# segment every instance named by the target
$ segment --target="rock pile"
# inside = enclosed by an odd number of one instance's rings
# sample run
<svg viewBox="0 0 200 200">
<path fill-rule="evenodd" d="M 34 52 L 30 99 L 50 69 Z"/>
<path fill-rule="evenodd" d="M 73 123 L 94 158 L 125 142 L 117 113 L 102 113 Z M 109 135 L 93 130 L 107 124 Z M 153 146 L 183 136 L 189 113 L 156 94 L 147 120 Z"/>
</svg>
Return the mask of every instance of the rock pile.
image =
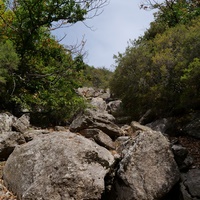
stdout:
<svg viewBox="0 0 200 200">
<path fill-rule="evenodd" d="M 166 119 L 161 119 L 146 125 L 154 130 L 160 131 L 165 135 L 171 140 L 172 150 L 177 164 L 181 173 L 180 184 L 179 183 L 180 189 L 179 187 L 180 192 L 179 199 L 182 200 L 200 200 L 200 142 L 199 138 L 200 118 L 200 112 L 197 112 L 189 114 L 178 119 L 172 118 Z M 181 122 L 184 121 L 184 123 Z"/>
<path fill-rule="evenodd" d="M 36 200 L 40 199 L 47 200 L 84 200 L 156 200 L 163 199 L 180 180 L 180 170 L 177 166 L 182 167 L 188 154 L 183 148 L 181 152 L 179 147 L 172 146 L 167 137 L 159 131 L 154 131 L 149 127 L 141 125 L 137 122 L 133 122 L 129 125 L 119 126 L 115 123 L 115 118 L 108 107 L 110 97 L 107 93 L 99 92 L 98 95 L 92 89 L 83 94 L 91 101 L 92 106 L 83 113 L 79 114 L 70 125 L 69 130 L 65 127 L 55 127 L 55 130 L 44 130 L 31 128 L 28 117 L 24 115 L 20 119 L 9 114 L 5 114 L 0 115 L 0 124 L 2 124 L 0 136 L 0 150 L 1 160 L 6 160 L 3 175 L 5 186 L 15 194 L 19 200 Z M 189 172 L 182 178 L 181 187 L 181 192 L 184 200 L 189 199 L 199 199 L 198 187 L 193 189 L 192 184 L 198 184 L 198 179 L 192 182 L 193 172 Z M 200 170 L 196 169 L 195 173 L 198 174 Z M 91 98 L 91 94 L 96 96 Z M 180 163 L 176 160 L 181 159 Z M 115 108 L 115 113 L 118 109 Z"/>
</svg>

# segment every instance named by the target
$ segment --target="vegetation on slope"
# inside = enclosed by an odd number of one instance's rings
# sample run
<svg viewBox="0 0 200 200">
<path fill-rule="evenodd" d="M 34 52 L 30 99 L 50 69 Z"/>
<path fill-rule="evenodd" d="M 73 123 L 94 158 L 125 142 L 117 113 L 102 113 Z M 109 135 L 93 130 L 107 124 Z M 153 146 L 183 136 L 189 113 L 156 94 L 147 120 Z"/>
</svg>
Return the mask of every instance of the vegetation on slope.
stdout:
<svg viewBox="0 0 200 200">
<path fill-rule="evenodd" d="M 200 101 L 200 26 L 200 18 L 198 13 L 186 17 L 186 21 L 183 14 L 180 18 L 182 19 L 171 25 L 169 25 L 169 21 L 175 16 L 169 16 L 168 13 L 170 8 L 165 7 L 166 13 L 161 10 L 160 9 L 155 20 L 151 25 L 150 29 L 145 32 L 144 36 L 133 42 L 126 49 L 125 53 L 115 56 L 117 64 L 115 72 L 110 84 L 111 90 L 117 97 L 122 99 L 125 111 L 137 120 L 145 114 L 147 110 L 151 110 L 155 117 L 171 116 L 178 113 L 187 112 L 191 110 L 199 109 Z M 162 31 L 159 29 L 155 30 L 155 25 L 162 27 Z M 196 10 L 199 11 L 199 4 L 196 5 Z M 167 22 L 165 16 L 170 18 Z M 152 34 L 153 28 L 155 32 Z M 178 6 L 178 3 L 173 6 Z"/>
<path fill-rule="evenodd" d="M 89 86 L 107 88 L 109 79 L 113 76 L 110 85 L 112 92 L 123 101 L 124 107 L 127 113 L 138 119 L 148 110 L 151 109 L 155 116 L 167 116 L 186 111 L 191 110 L 199 109 L 200 102 L 200 85 L 199 81 L 200 73 L 200 6 L 199 1 L 194 0 L 188 1 L 166 0 L 161 3 L 156 3 L 152 4 L 151 1 L 141 6 L 145 9 L 152 9 L 156 8 L 155 19 L 151 24 L 150 28 L 145 32 L 143 36 L 132 42 L 127 48 L 125 53 L 115 56 L 117 65 L 116 70 L 114 74 L 106 69 L 96 69 L 85 64 L 81 54 L 74 55 L 71 50 L 61 45 L 51 34 L 51 28 L 57 27 L 68 24 L 70 25 L 94 16 L 96 12 L 91 15 L 88 14 L 97 10 L 106 4 L 107 0 L 103 0 L 83 1 L 78 3 L 74 0 L 65 2 L 62 0 L 57 1 L 51 0 L 46 1 L 40 0 L 26 1 L 22 0 L 8 1 L 0 0 L 0 109 L 13 111 L 25 109 L 32 113 L 39 113 L 57 123 L 71 117 L 79 110 L 84 108 L 84 101 L 75 93 L 75 89 L 80 86 Z"/>
<path fill-rule="evenodd" d="M 0 0 L 0 90 L 0 109 L 13 111 L 25 109 L 32 113 L 40 113 L 42 117 L 46 116 L 54 122 L 58 122 L 71 117 L 80 109 L 84 107 L 83 99 L 77 96 L 74 89 L 81 85 L 81 81 L 82 71 L 85 67 L 81 53 L 74 55 L 71 50 L 61 45 L 51 34 L 51 29 L 57 28 L 63 25 L 71 25 L 79 21 L 83 21 L 87 18 L 91 18 L 99 14 L 98 10 L 107 4 L 107 0 L 96 0 L 76 1 L 72 0 L 68 1 L 58 0 L 34 0 L 30 1 L 22 0 L 16 0 L 12 1 Z"/>
<path fill-rule="evenodd" d="M 105 89 L 109 88 L 109 82 L 113 74 L 114 73 L 105 68 L 95 68 L 87 65 L 83 71 L 82 70 L 82 74 L 85 79 L 84 79 L 81 81 L 83 86 L 97 88 Z"/>
</svg>

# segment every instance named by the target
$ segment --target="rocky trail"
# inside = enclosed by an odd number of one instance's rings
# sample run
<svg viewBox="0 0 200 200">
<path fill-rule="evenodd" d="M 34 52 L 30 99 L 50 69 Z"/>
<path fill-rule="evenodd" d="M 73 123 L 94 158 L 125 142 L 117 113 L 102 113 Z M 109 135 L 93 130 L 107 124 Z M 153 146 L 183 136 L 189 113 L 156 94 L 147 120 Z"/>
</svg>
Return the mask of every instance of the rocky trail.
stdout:
<svg viewBox="0 0 200 200">
<path fill-rule="evenodd" d="M 200 140 L 199 135 L 200 119 L 198 112 L 193 119 L 182 127 L 185 133 L 174 136 L 170 135 L 167 130 L 172 126 L 173 121 L 170 119 L 163 119 L 144 126 L 137 122 L 133 121 L 129 124 L 118 124 L 121 119 L 125 119 L 121 114 L 120 100 L 111 100 L 109 91 L 99 90 L 95 90 L 92 88 L 80 88 L 77 92 L 89 101 L 91 105 L 84 113 L 80 113 L 68 127 L 59 126 L 49 129 L 42 129 L 38 127 L 31 127 L 28 115 L 23 115 L 19 118 L 7 113 L 0 113 L 0 196 L 0 200 L 75 200 L 146 200 L 200 200 Z"/>
</svg>

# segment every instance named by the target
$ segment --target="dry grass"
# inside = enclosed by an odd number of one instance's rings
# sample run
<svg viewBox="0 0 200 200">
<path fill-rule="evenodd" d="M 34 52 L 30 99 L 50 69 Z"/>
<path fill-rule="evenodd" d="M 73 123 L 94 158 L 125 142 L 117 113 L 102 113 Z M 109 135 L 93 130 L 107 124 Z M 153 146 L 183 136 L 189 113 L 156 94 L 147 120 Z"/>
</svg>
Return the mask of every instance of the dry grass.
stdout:
<svg viewBox="0 0 200 200">
<path fill-rule="evenodd" d="M 3 167 L 5 166 L 5 162 L 0 162 L 0 200 L 17 200 L 17 197 L 12 194 L 5 186 L 2 178 L 3 172 Z"/>
</svg>

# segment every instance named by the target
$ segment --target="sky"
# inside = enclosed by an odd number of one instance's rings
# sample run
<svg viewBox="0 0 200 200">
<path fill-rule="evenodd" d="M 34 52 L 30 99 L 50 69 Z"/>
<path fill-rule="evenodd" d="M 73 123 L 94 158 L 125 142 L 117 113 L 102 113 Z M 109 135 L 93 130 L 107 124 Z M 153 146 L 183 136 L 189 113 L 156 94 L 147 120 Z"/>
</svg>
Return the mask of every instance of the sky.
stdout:
<svg viewBox="0 0 200 200">
<path fill-rule="evenodd" d="M 140 36 L 142 36 L 147 28 L 149 28 L 150 23 L 154 20 L 152 11 L 145 11 L 139 8 L 142 0 L 110 0 L 110 3 L 106 6 L 104 8 L 103 12 L 99 16 L 85 21 L 87 26 L 83 23 L 79 22 L 72 26 L 54 31 L 53 33 L 59 41 L 66 33 L 66 37 L 61 41 L 62 44 L 67 45 L 71 45 L 81 43 L 83 36 L 85 41 L 84 49 L 87 53 L 87 55 L 84 59 L 85 63 L 96 68 L 100 67 L 104 67 L 113 71 L 115 68 L 115 61 L 113 58 L 113 56 L 118 54 L 118 52 L 123 53 L 128 45 L 128 41 L 136 39 Z M 88 26 L 91 28 L 86 27 Z"/>
</svg>

